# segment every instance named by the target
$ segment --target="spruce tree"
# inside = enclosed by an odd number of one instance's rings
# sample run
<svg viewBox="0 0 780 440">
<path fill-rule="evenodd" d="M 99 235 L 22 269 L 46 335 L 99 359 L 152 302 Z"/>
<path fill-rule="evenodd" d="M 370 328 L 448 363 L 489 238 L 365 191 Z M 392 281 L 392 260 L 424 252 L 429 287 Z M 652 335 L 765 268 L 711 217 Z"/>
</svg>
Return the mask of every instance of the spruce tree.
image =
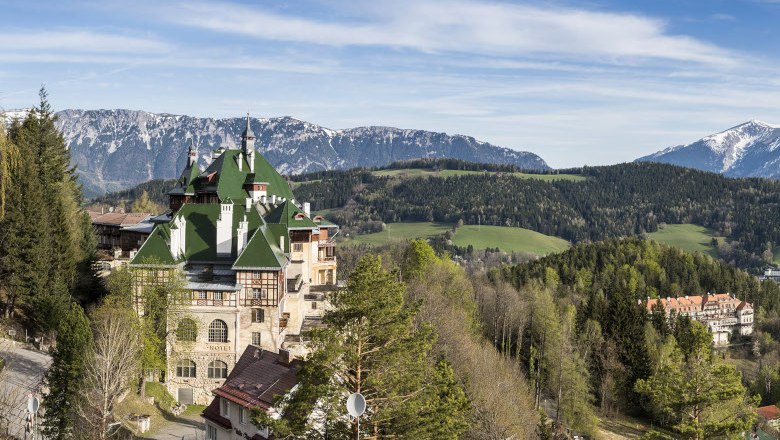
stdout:
<svg viewBox="0 0 780 440">
<path fill-rule="evenodd" d="M 44 379 L 49 390 L 44 397 L 45 417 L 43 424 L 43 431 L 45 438 L 59 440 L 72 438 L 75 415 L 74 411 L 78 400 L 82 376 L 88 359 L 89 349 L 92 342 L 92 334 L 89 321 L 82 308 L 76 304 L 70 303 L 65 309 L 59 321 L 56 343 L 52 364 Z"/>
<path fill-rule="evenodd" d="M 40 182 L 37 178 L 37 167 L 34 161 L 28 160 L 28 149 L 18 148 L 22 160 L 17 161 L 9 176 L 10 185 L 5 188 L 6 205 L 5 214 L 0 223 L 0 291 L 4 292 L 5 301 L 4 316 L 8 318 L 14 316 L 18 308 L 29 310 L 32 296 L 44 290 L 48 276 L 47 257 L 49 253 L 44 212 L 43 193 Z"/>
</svg>

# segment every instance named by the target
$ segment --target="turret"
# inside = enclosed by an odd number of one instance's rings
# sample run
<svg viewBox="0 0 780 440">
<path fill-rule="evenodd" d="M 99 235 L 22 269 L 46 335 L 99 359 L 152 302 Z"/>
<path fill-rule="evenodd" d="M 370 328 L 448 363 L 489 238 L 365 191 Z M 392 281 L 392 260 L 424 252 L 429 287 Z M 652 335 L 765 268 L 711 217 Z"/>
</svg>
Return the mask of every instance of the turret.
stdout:
<svg viewBox="0 0 780 440">
<path fill-rule="evenodd" d="M 194 140 L 191 139 L 191 141 L 188 152 L 188 167 L 192 167 L 195 163 L 197 159 L 197 152 L 194 146 Z"/>
</svg>

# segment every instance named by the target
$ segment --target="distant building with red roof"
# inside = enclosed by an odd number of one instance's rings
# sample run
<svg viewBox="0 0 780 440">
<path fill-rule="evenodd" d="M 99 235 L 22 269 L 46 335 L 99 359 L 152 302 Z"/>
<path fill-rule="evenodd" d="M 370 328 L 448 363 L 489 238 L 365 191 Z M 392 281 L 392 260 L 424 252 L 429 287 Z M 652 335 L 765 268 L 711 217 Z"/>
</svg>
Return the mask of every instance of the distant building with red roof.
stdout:
<svg viewBox="0 0 780 440">
<path fill-rule="evenodd" d="M 670 297 L 655 299 L 648 298 L 645 303 L 645 307 L 648 313 L 652 313 L 654 307 L 661 303 L 668 318 L 673 312 L 677 315 L 687 316 L 703 323 L 708 326 L 713 335 L 714 344 L 723 344 L 728 343 L 730 336 L 735 332 L 743 336 L 753 334 L 753 309 L 751 304 L 741 300 L 728 293 L 718 294 L 707 294 L 672 298 Z"/>
<path fill-rule="evenodd" d="M 780 409 L 775 405 L 766 405 L 768 406 L 759 407 L 757 410 L 757 414 L 760 422 L 765 422 L 770 426 L 774 428 L 780 427 Z"/>
</svg>

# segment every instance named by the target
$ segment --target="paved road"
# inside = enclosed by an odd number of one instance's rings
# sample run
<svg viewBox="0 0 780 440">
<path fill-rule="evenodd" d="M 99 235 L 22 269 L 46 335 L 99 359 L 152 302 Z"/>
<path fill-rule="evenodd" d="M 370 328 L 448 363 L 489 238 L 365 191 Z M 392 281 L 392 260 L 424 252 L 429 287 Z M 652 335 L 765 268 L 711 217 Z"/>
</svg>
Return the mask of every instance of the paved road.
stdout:
<svg viewBox="0 0 780 440">
<path fill-rule="evenodd" d="M 46 354 L 19 348 L 19 344 L 14 345 L 10 340 L 0 339 L 0 357 L 5 358 L 5 367 L 0 375 L 0 414 L 10 420 L 9 433 L 20 438 L 24 438 L 24 429 L 27 407 L 28 393 L 37 391 L 43 377 L 51 362 L 51 357 Z M 0 419 L 0 424 L 4 423 Z"/>
<path fill-rule="evenodd" d="M 146 439 L 163 440 L 203 440 L 205 437 L 205 424 L 199 414 L 185 417 L 172 417 L 162 422 L 158 428 L 154 430 L 154 434 L 143 437 Z"/>
</svg>

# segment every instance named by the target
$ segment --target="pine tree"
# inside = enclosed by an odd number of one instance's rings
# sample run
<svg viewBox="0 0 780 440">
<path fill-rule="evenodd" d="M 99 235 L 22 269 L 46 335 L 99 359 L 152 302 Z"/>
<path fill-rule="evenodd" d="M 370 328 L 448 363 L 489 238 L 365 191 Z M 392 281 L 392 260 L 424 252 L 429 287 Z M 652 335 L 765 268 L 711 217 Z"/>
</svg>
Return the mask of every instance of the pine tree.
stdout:
<svg viewBox="0 0 780 440">
<path fill-rule="evenodd" d="M 755 419 L 757 398 L 746 398 L 746 391 L 741 381 L 741 374 L 737 372 L 733 366 L 726 364 L 713 355 L 711 345 L 711 337 L 703 324 L 693 320 L 691 327 L 693 345 L 687 355 L 677 345 L 673 337 L 669 336 L 662 350 L 662 355 L 654 372 L 647 380 L 641 379 L 635 384 L 636 391 L 647 397 L 651 403 L 651 408 L 659 419 L 676 431 L 680 438 L 700 440 L 710 438 L 734 436 L 748 429 Z"/>
<path fill-rule="evenodd" d="M 370 435 L 376 438 L 420 438 L 455 439 L 467 428 L 466 417 L 469 409 L 466 395 L 454 378 L 452 370 L 446 362 L 434 360 L 431 354 L 434 336 L 428 325 L 414 326 L 415 309 L 404 302 L 405 285 L 395 280 L 395 275 L 384 270 L 379 257 L 368 256 L 361 259 L 348 281 L 346 289 L 338 292 L 333 299 L 334 309 L 326 313 L 324 320 L 328 327 L 315 332 L 312 337 L 312 351 L 299 376 L 299 387 L 290 400 L 282 404 L 287 421 L 278 425 L 259 412 L 255 420 L 262 424 L 271 423 L 277 433 L 293 433 L 301 438 L 338 438 L 357 435 L 357 425 L 345 421 L 345 396 L 353 392 L 361 392 L 366 398 L 368 410 L 361 423 L 361 436 Z M 318 411 L 310 419 L 315 403 Z"/>
<path fill-rule="evenodd" d="M 79 399 L 81 380 L 88 358 L 89 351 L 92 341 L 92 334 L 89 321 L 82 308 L 76 304 L 71 303 L 64 310 L 59 323 L 55 349 L 53 355 L 52 365 L 46 375 L 45 382 L 49 389 L 43 400 L 46 414 L 43 424 L 43 432 L 46 439 L 69 439 L 73 437 L 73 431 L 76 403 Z"/>
</svg>

